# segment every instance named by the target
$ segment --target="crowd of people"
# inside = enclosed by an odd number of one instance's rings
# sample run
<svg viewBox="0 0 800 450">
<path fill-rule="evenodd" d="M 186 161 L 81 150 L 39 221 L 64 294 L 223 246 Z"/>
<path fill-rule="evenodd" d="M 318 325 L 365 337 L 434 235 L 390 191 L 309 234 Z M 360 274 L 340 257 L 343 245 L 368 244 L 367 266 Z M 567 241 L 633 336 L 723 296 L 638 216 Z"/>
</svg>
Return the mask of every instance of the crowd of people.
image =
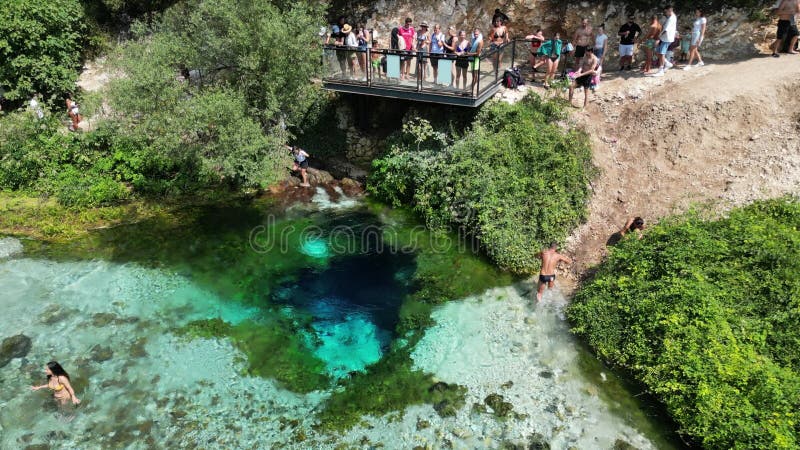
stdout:
<svg viewBox="0 0 800 450">
<path fill-rule="evenodd" d="M 589 91 L 598 85 L 612 40 L 618 40 L 619 71 L 633 71 L 638 48 L 643 54 L 643 60 L 639 65 L 641 73 L 658 77 L 663 76 L 667 70 L 680 64 L 686 70 L 705 65 L 701 52 L 708 24 L 705 12 L 702 8 L 696 8 L 692 19 L 679 30 L 679 21 L 671 5 L 663 9 L 663 17 L 650 15 L 644 28 L 638 24 L 635 16 L 631 14 L 613 38 L 607 34 L 604 23 L 594 28 L 588 18 L 584 18 L 579 26 L 568 38 L 556 30 L 548 37 L 540 27 L 523 38 L 530 42 L 530 66 L 533 72 L 531 81 L 536 81 L 537 73 L 543 73 L 542 85 L 547 89 L 556 77 L 560 66 L 562 76 L 568 76 L 571 82 L 571 93 L 578 88 L 585 88 L 584 106 Z M 382 77 L 386 75 L 386 52 L 372 52 L 372 61 L 366 61 L 368 48 L 390 49 L 402 53 L 399 80 L 418 79 L 443 84 L 439 78 L 439 61 L 445 58 L 455 60 L 449 86 L 459 89 L 473 88 L 479 62 L 477 57 L 487 51 L 498 50 L 512 39 L 507 25 L 509 17 L 496 8 L 486 39 L 481 29 L 475 28 L 470 32 L 450 26 L 445 30 L 439 23 L 431 27 L 424 21 L 416 28 L 411 17 L 406 18 L 402 24 L 392 29 L 388 42 L 380 43 L 373 31 L 359 23 L 354 29 L 343 15 L 332 27 L 324 43 L 359 51 L 336 52 L 342 74 L 366 80 L 369 63 L 373 68 L 373 76 Z M 773 7 L 779 18 L 777 39 L 772 45 L 774 57 L 783 47 L 789 53 L 796 53 L 797 37 L 797 17 L 800 12 L 800 0 L 779 0 Z M 494 69 L 503 69 L 502 52 L 496 51 L 488 59 Z M 417 58 L 418 73 L 411 74 L 413 58 Z M 473 74 L 472 83 L 467 83 L 467 73 Z"/>
</svg>

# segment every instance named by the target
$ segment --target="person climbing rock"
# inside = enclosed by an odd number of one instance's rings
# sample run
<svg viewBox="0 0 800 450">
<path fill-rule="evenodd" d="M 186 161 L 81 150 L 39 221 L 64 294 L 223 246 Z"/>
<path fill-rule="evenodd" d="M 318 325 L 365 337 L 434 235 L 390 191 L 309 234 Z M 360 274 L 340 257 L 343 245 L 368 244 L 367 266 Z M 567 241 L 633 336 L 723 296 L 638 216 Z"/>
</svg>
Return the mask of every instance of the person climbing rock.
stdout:
<svg viewBox="0 0 800 450">
<path fill-rule="evenodd" d="M 552 242 L 550 247 L 541 251 L 538 256 L 542 260 L 540 273 L 538 282 L 537 301 L 541 301 L 545 286 L 552 289 L 554 286 L 554 282 L 556 277 L 555 270 L 559 262 L 565 262 L 570 264 L 574 261 L 570 258 L 557 252 L 558 243 Z"/>
<path fill-rule="evenodd" d="M 624 227 L 610 236 L 606 243 L 607 246 L 613 246 L 619 243 L 626 234 L 633 232 L 637 233 L 640 240 L 642 237 L 642 232 L 645 227 L 645 222 L 643 218 L 638 216 L 628 220 Z"/>
<path fill-rule="evenodd" d="M 296 146 L 291 147 L 291 152 L 295 160 L 293 166 L 292 171 L 300 171 L 302 180 L 300 186 L 305 187 L 309 187 L 307 171 L 308 167 L 308 159 L 310 156 L 307 152 Z"/>
</svg>

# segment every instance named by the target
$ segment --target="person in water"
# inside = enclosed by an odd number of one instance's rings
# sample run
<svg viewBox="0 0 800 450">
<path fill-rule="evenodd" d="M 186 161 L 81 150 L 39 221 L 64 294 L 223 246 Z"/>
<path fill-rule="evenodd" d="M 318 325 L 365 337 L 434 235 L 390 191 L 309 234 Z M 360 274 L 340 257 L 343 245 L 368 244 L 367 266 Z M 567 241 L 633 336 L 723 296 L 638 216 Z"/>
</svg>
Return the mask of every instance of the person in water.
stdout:
<svg viewBox="0 0 800 450">
<path fill-rule="evenodd" d="M 300 186 L 305 187 L 310 187 L 307 174 L 309 154 L 297 146 L 291 147 L 291 152 L 295 160 L 293 166 L 292 171 L 300 171 L 302 179 Z"/>
<path fill-rule="evenodd" d="M 555 270 L 559 262 L 572 263 L 572 259 L 557 252 L 557 242 L 552 242 L 550 247 L 541 251 L 538 255 L 542 262 L 538 283 L 537 301 L 541 301 L 544 292 L 545 284 L 549 288 L 553 289 L 556 276 L 555 274 Z"/>
<path fill-rule="evenodd" d="M 45 371 L 47 378 L 47 383 L 39 386 L 31 386 L 31 390 L 35 391 L 46 388 L 53 391 L 54 398 L 62 404 L 66 404 L 70 401 L 77 406 L 81 401 L 76 395 L 71 385 L 69 376 L 59 363 L 55 361 L 49 361 L 45 367 Z"/>
</svg>

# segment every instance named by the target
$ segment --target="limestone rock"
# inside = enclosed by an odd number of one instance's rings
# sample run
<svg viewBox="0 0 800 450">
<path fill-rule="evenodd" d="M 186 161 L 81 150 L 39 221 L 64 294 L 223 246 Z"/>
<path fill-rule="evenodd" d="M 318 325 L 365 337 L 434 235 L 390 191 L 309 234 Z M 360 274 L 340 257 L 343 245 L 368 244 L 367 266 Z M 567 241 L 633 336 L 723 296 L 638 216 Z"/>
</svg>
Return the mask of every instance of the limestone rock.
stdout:
<svg viewBox="0 0 800 450">
<path fill-rule="evenodd" d="M 0 368 L 5 367 L 13 358 L 21 358 L 27 355 L 31 348 L 31 339 L 23 334 L 19 334 L 11 337 L 5 338 L 0 345 Z"/>
</svg>

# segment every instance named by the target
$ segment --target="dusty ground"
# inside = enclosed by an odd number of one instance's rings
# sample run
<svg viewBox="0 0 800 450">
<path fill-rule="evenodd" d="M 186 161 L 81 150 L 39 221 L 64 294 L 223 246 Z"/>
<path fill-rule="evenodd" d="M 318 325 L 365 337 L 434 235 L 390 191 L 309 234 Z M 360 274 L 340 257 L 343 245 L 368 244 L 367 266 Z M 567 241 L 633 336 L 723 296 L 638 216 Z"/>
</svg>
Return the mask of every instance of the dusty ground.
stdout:
<svg viewBox="0 0 800 450">
<path fill-rule="evenodd" d="M 593 142 L 594 162 L 601 172 L 594 183 L 589 220 L 568 238 L 568 252 L 577 260 L 562 279 L 562 287 L 572 291 L 578 277 L 586 273 L 587 269 L 601 261 L 606 251 L 605 243 L 610 235 L 621 228 L 629 217 L 642 216 L 649 225 L 665 216 L 685 211 L 693 205 L 708 204 L 716 213 L 758 199 L 779 196 L 786 193 L 800 194 L 800 101 L 797 92 L 800 87 L 800 56 L 785 55 L 779 59 L 764 57 L 742 61 L 708 65 L 688 71 L 672 69 L 663 78 L 647 77 L 637 73 L 609 74 L 585 110 L 576 110 L 572 119 L 588 132 Z"/>
</svg>

